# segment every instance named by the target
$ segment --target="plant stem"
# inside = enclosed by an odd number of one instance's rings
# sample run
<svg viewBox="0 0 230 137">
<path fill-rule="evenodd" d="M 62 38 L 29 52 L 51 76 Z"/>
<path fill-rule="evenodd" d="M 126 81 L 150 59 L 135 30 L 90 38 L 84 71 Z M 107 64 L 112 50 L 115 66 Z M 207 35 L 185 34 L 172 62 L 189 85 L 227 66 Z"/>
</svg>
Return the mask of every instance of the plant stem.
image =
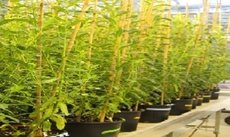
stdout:
<svg viewBox="0 0 230 137">
<path fill-rule="evenodd" d="M 167 83 L 168 79 L 167 73 L 168 69 L 168 57 L 170 45 L 170 41 L 171 25 L 171 21 L 170 21 L 169 21 L 167 29 L 166 30 L 167 35 L 166 33 L 167 40 L 166 38 L 165 41 L 165 42 L 163 54 L 163 91 L 161 93 L 161 105 L 164 105 L 164 102 L 165 94 L 168 89 L 168 81 Z M 169 4 L 167 18 L 170 20 L 171 20 L 171 1 L 169 0 L 168 2 Z"/>
<path fill-rule="evenodd" d="M 152 17 L 153 5 L 154 1 L 152 1 L 152 4 L 147 4 L 145 0 L 141 0 L 140 8 L 140 12 L 138 18 L 139 22 L 137 26 L 139 31 L 139 36 L 138 34 L 139 41 L 138 41 L 136 49 L 134 49 L 132 57 L 137 60 L 141 60 L 143 56 L 142 55 L 144 51 L 144 43 L 146 36 L 145 38 L 145 33 L 146 35 L 149 27 L 150 29 L 152 22 Z M 137 82 L 138 78 L 138 76 L 142 74 L 143 70 L 142 70 L 143 68 L 141 67 L 143 63 L 142 61 L 137 61 L 139 62 L 133 62 L 131 66 L 135 73 L 130 75 L 134 75 L 130 77 L 134 77 L 134 78 Z M 134 111 L 137 111 L 138 109 L 139 100 L 138 102 L 137 100 L 135 106 Z M 138 90 L 140 88 L 141 84 L 138 84 L 137 86 Z"/>
<path fill-rule="evenodd" d="M 207 23 L 207 16 L 208 8 L 208 4 L 207 0 L 203 0 L 204 5 L 202 17 L 201 15 L 199 25 L 197 28 L 195 35 L 195 39 L 194 48 L 197 48 L 198 44 L 199 45 L 203 29 L 203 27 L 205 23 L 206 21 Z M 193 63 L 195 59 L 195 57 L 192 57 L 189 61 L 188 66 L 186 72 L 186 80 L 192 68 Z M 181 92 L 180 90 L 179 98 L 180 97 L 183 95 L 183 87 Z"/>
<path fill-rule="evenodd" d="M 129 34 L 128 30 L 130 29 L 131 18 L 130 20 L 132 13 L 132 8 L 131 3 L 132 5 L 132 0 L 127 0 L 122 2 L 125 2 L 122 5 L 122 10 L 128 12 L 127 14 L 129 15 L 124 15 L 121 20 L 125 22 L 124 23 L 123 29 L 125 30 L 124 34 L 124 38 L 123 41 L 125 42 L 123 42 L 125 46 L 122 50 L 121 57 L 121 63 L 120 65 L 124 64 L 126 60 L 127 56 L 127 52 L 128 48 L 126 45 L 128 44 L 129 40 Z M 122 66 L 118 72 L 116 80 L 116 85 L 119 87 L 121 81 L 123 70 Z"/>
<path fill-rule="evenodd" d="M 147 6 L 147 7 L 145 15 L 145 20 L 148 26 L 150 27 L 152 25 L 153 19 L 153 11 L 154 7 L 153 6 L 155 2 L 155 0 L 152 0 L 151 4 Z"/>
<path fill-rule="evenodd" d="M 137 101 L 135 105 L 134 111 L 138 111 L 139 101 Z"/>
<path fill-rule="evenodd" d="M 208 0 L 203 0 L 204 2 L 203 14 L 202 18 L 203 20 L 202 25 L 205 26 L 207 24 L 208 20 L 208 14 L 209 8 L 209 4 Z M 202 61 L 200 62 L 203 64 L 205 64 L 205 62 L 207 59 L 206 53 L 207 53 L 209 48 L 210 47 L 206 46 L 203 52 L 203 55 L 201 57 Z"/>
<path fill-rule="evenodd" d="M 228 35 L 230 32 L 230 17 L 229 15 L 228 20 L 227 33 Z"/>
<path fill-rule="evenodd" d="M 26 10 L 25 8 L 25 13 L 28 17 L 29 11 L 28 12 L 29 9 L 29 4 L 28 0 L 25 0 L 25 6 Z"/>
<path fill-rule="evenodd" d="M 153 55 L 153 64 L 154 64 L 157 58 L 158 54 L 158 50 L 161 46 L 161 32 L 163 31 L 162 28 L 162 21 L 157 21 L 155 22 L 159 23 L 158 31 L 156 33 L 156 41 L 155 39 L 156 43 L 156 44 L 154 48 Z M 159 6 L 159 9 L 155 9 L 158 10 L 163 11 L 164 10 L 164 6 Z M 164 16 L 161 12 L 160 17 L 160 18 L 164 18 L 162 17 Z M 155 3 L 151 4 L 154 5 L 154 4 Z M 152 13 L 155 14 L 157 13 Z"/>
<path fill-rule="evenodd" d="M 214 15 L 213 13 L 212 27 L 213 31 L 215 29 L 217 25 L 219 20 L 219 15 L 220 17 L 219 12 L 221 4 L 222 3 L 217 3 L 215 11 Z"/>
<path fill-rule="evenodd" d="M 200 41 L 201 35 L 203 28 L 203 23 L 204 21 L 202 15 L 200 18 L 200 22 L 198 27 L 197 28 L 195 35 L 195 39 L 194 48 L 198 48 L 196 47 L 198 46 Z M 186 75 L 187 77 L 190 72 L 192 68 L 193 60 L 194 62 L 194 57 L 192 57 L 189 62 L 186 73 Z M 204 13 L 203 16 L 205 16 Z"/>
<path fill-rule="evenodd" d="M 152 18 L 150 17 L 149 19 L 146 17 L 152 16 L 151 15 L 153 10 L 152 9 L 152 5 L 145 2 L 145 0 L 142 0 L 141 3 L 139 17 L 139 23 L 138 25 L 140 33 L 139 37 L 139 41 L 137 47 L 137 51 L 139 51 L 139 53 L 143 52 L 143 43 L 146 37 L 145 38 L 145 33 L 146 35 L 149 27 L 150 27 L 150 23 Z M 138 57 L 141 55 L 138 55 L 138 52 L 136 56 Z"/>
<path fill-rule="evenodd" d="M 88 7 L 89 0 L 84 0 L 82 9 L 81 10 L 79 17 L 80 22 L 78 22 L 75 26 L 73 31 L 70 37 L 70 40 L 68 41 L 68 45 L 66 46 L 64 50 L 65 50 L 63 57 L 62 63 L 60 69 L 57 73 L 57 81 L 55 85 L 53 87 L 51 93 L 52 96 L 55 96 L 57 92 L 58 87 L 62 84 L 62 80 L 63 78 L 66 65 L 66 63 L 68 59 L 68 57 L 73 47 L 76 40 L 77 35 L 80 30 L 82 22 L 83 19 L 85 14 L 86 10 Z"/>
<path fill-rule="evenodd" d="M 42 103 L 42 53 L 43 47 L 42 43 L 43 27 L 44 9 L 44 0 L 40 0 L 39 5 L 38 27 L 39 30 L 38 35 L 38 40 L 37 53 L 36 58 L 37 56 L 36 77 L 37 75 L 36 80 L 36 111 L 38 111 L 37 115 L 36 116 L 36 121 L 40 121 L 42 118 L 42 112 L 39 111 L 41 107 Z M 38 137 L 44 136 L 42 134 L 42 130 L 40 126 L 35 130 L 37 130 L 35 135 Z"/>
<path fill-rule="evenodd" d="M 122 42 L 122 40 L 123 34 L 119 34 L 121 35 L 117 36 L 115 43 L 113 47 L 113 53 L 110 69 L 109 73 L 109 77 L 110 83 L 107 88 L 107 93 L 108 95 L 113 93 L 113 88 L 116 81 L 115 82 L 116 72 L 117 60 L 119 53 L 120 46 Z M 109 102 L 110 101 L 106 100 L 104 107 L 100 113 L 99 116 L 100 122 L 104 122 L 106 114 L 108 110 L 108 107 L 107 106 Z M 124 23 L 123 16 L 121 16 L 118 24 L 119 26 L 119 28 L 123 29 L 124 27 L 125 21 Z M 121 3 L 122 8 L 123 6 L 123 5 L 128 1 L 124 0 Z"/>
<path fill-rule="evenodd" d="M 89 68 L 91 63 L 92 49 L 93 43 L 95 30 L 96 26 L 97 14 L 97 8 L 98 0 L 94 0 L 93 15 L 93 17 L 92 21 L 90 34 L 89 38 L 89 42 L 88 57 L 88 66 Z"/>
<path fill-rule="evenodd" d="M 97 8 L 98 0 L 94 0 L 93 11 L 93 15 L 91 25 L 89 28 L 90 28 L 89 33 L 89 44 L 87 58 L 88 59 L 87 62 L 87 68 L 90 73 L 91 66 L 92 50 L 93 46 L 93 42 L 96 29 L 97 13 Z M 82 104 L 85 104 L 85 98 L 82 98 L 79 103 L 80 107 L 79 112 L 80 115 L 78 115 L 76 121 L 79 122 L 81 121 L 82 114 L 85 108 L 83 107 L 86 107 Z M 83 92 L 81 93 L 85 93 L 86 88 L 87 84 L 87 81 L 85 82 L 84 83 L 80 89 Z"/>
<path fill-rule="evenodd" d="M 203 0 L 203 17 L 202 15 L 203 23 L 202 21 L 203 25 L 207 23 L 208 19 L 209 3 L 209 0 Z"/>
</svg>

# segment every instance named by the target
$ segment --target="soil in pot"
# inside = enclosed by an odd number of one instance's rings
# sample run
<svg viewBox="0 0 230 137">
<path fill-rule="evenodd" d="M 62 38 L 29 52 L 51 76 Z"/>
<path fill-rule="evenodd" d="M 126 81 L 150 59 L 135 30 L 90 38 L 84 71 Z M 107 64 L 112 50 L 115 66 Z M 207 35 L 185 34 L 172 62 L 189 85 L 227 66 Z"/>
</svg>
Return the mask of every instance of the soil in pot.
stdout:
<svg viewBox="0 0 230 137">
<path fill-rule="evenodd" d="M 192 109 L 192 105 L 193 99 L 191 98 L 181 98 L 183 99 L 179 99 L 172 102 L 174 105 L 173 104 L 172 108 L 170 112 L 170 115 L 180 115 L 191 110 Z"/>
<path fill-rule="evenodd" d="M 114 118 L 120 118 L 124 119 L 124 121 L 121 126 L 121 130 L 119 131 L 124 132 L 128 132 L 135 131 L 137 128 L 138 123 L 140 118 L 141 112 L 142 111 L 122 111 L 118 113 L 116 113 L 114 114 Z"/>
<path fill-rule="evenodd" d="M 161 122 L 168 119 L 169 114 L 171 109 L 171 106 L 163 105 L 164 106 L 160 105 L 159 105 L 157 106 L 151 106 L 147 108 L 143 111 L 141 113 L 140 122 L 154 123 Z"/>
<path fill-rule="evenodd" d="M 29 136 L 29 127 L 24 125 L 20 123 L 12 123 L 5 125 L 2 124 L 4 123 L 0 123 L 0 127 L 3 127 L 1 128 L 0 129 L 0 137 L 16 137 L 14 136 L 21 137 L 25 137 Z"/>
<path fill-rule="evenodd" d="M 192 105 L 192 109 L 195 109 L 198 103 L 198 99 L 197 98 L 193 98 Z"/>
<path fill-rule="evenodd" d="M 108 121 L 100 123 L 101 122 L 68 122 L 66 125 L 65 129 L 68 133 L 70 137 L 117 137 L 120 131 L 122 121 L 120 118 L 119 120 L 115 120 L 112 122 Z"/>
</svg>

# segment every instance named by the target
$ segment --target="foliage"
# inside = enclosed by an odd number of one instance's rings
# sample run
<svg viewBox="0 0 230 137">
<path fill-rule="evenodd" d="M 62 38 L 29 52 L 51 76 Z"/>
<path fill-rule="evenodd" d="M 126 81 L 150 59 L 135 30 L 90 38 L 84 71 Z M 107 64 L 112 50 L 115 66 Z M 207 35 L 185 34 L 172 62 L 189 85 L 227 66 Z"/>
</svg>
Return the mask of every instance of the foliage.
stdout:
<svg viewBox="0 0 230 137">
<path fill-rule="evenodd" d="M 72 1 L 57 0 L 49 3 L 26 1 L 28 2 L 10 1 L 8 9 L 0 19 L 0 81 L 0 123 L 22 122 L 29 114 L 31 119 L 26 124 L 30 126 L 31 133 L 36 134 L 37 130 L 49 131 L 54 123 L 58 129 L 64 129 L 66 121 L 65 116 L 72 114 L 76 116 L 78 121 L 98 121 L 103 122 L 105 118 L 111 117 L 113 113 L 119 111 L 119 107 L 123 105 L 129 108 L 141 102 L 150 102 L 154 104 L 169 102 L 174 98 L 193 95 L 199 91 L 211 87 L 229 76 L 226 66 L 228 62 L 229 54 L 226 47 L 227 41 L 220 25 L 214 23 L 209 26 L 201 21 L 202 15 L 192 20 L 186 15 L 179 14 L 175 16 L 171 16 L 170 4 L 163 1 L 142 0 L 140 10 L 133 10 L 133 0 L 98 1 L 94 0 Z M 45 11 L 39 14 L 38 9 Z"/>
</svg>

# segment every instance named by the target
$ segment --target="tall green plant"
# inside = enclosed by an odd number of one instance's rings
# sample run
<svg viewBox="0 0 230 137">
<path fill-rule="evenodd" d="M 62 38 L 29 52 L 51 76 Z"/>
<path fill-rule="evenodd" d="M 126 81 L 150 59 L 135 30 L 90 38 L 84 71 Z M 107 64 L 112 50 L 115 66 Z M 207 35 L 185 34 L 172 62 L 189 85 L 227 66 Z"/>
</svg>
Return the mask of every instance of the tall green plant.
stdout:
<svg viewBox="0 0 230 137">
<path fill-rule="evenodd" d="M 31 131 L 35 134 L 40 134 L 32 131 L 41 130 L 42 127 L 44 131 L 50 130 L 51 126 L 51 121 L 54 121 L 59 129 L 64 128 L 65 119 L 61 113 L 68 115 L 66 104 L 67 100 L 65 91 L 69 80 L 64 77 L 66 64 L 71 64 L 68 58 L 75 43 L 75 39 L 81 26 L 83 17 L 86 9 L 88 1 L 85 1 L 82 12 L 80 13 L 76 12 L 79 18 L 74 19 L 69 17 L 73 16 L 72 12 L 68 8 L 72 6 L 68 1 L 64 5 L 67 7 L 63 7 L 63 1 L 58 1 L 52 5 L 47 5 L 46 7 L 45 14 L 43 14 L 44 5 L 43 1 L 39 1 L 40 6 L 36 7 L 38 3 L 32 2 L 25 3 L 29 6 L 26 6 L 18 2 L 12 2 L 12 8 L 5 16 L 4 20 L 2 20 L 1 29 L 4 28 L 5 32 L 2 38 L 6 46 L 5 52 L 13 46 L 10 46 L 15 44 L 12 59 L 13 63 L 9 66 L 13 68 L 15 64 L 17 66 L 15 72 L 10 74 L 14 77 L 18 76 L 18 80 L 13 83 L 21 86 L 17 91 L 18 92 L 24 91 L 25 98 L 32 102 L 32 101 L 37 102 L 37 106 L 31 116 L 32 117 L 37 119 L 31 123 Z M 75 28 L 71 34 L 73 24 L 75 24 Z M 37 95 L 35 92 L 35 85 L 37 85 Z M 33 11 L 39 9 L 40 9 L 38 13 Z M 19 48 L 20 54 L 16 53 Z M 7 71 L 12 71 L 8 68 L 6 68 Z M 27 15 L 24 15 L 24 11 L 26 11 Z M 8 89 L 14 85 L 9 85 Z M 82 20 L 80 22 L 76 23 L 78 20 Z M 71 38 L 68 43 L 69 36 Z M 36 57 L 35 53 L 38 53 Z M 10 92 L 6 93 L 10 95 Z M 35 46 L 39 45 L 38 48 Z M 37 56 L 37 61 L 35 60 Z"/>
<path fill-rule="evenodd" d="M 150 87 L 145 89 L 147 90 L 151 90 L 149 91 L 153 93 L 152 96 L 154 96 L 156 103 L 160 102 L 163 105 L 166 100 L 167 96 L 168 96 L 170 83 L 169 82 L 169 69 L 171 64 L 169 64 L 170 55 L 171 49 L 171 29 L 172 25 L 171 14 L 171 4 L 164 1 L 160 1 L 156 2 L 153 2 L 152 7 L 153 5 L 151 13 L 153 17 L 151 21 L 151 25 L 147 44 L 148 46 L 148 52 L 147 50 L 145 65 L 146 63 L 145 75 L 147 79 L 145 80 L 147 80 L 144 85 L 146 87 Z"/>
<path fill-rule="evenodd" d="M 213 16 L 212 27 L 210 31 L 210 35 L 211 43 L 210 49 L 207 52 L 207 59 L 208 64 L 206 70 L 207 76 L 207 84 L 208 88 L 212 88 L 216 86 L 216 84 L 223 80 L 223 79 L 227 78 L 226 72 L 225 68 L 228 56 L 227 49 L 227 38 L 226 40 L 225 35 L 222 31 L 222 27 L 219 23 L 218 21 L 219 17 L 220 3 L 217 3 L 216 10 L 216 11 Z"/>
<path fill-rule="evenodd" d="M 42 102 L 42 60 L 42 51 L 43 46 L 41 41 L 42 41 L 43 32 L 43 28 L 44 4 L 44 0 L 41 0 L 39 4 L 38 23 L 38 39 L 37 53 L 36 58 L 37 56 L 36 65 L 36 105 L 35 109 L 38 110 L 42 109 L 41 108 Z M 35 134 L 37 135 L 35 136 L 43 136 L 43 135 L 41 127 L 36 127 L 38 128 Z M 36 116 L 36 120 L 39 121 L 42 119 L 42 112 L 38 112 Z"/>
</svg>

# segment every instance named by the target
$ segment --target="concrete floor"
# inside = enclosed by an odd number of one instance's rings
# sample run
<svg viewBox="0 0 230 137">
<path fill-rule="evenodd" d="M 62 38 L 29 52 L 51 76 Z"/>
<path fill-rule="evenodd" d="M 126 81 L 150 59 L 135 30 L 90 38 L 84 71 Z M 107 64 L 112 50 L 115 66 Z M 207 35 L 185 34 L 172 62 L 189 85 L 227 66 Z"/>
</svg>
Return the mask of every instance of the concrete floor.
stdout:
<svg viewBox="0 0 230 137">
<path fill-rule="evenodd" d="M 214 128 L 200 128 L 191 136 L 192 133 L 195 129 L 195 127 L 184 127 L 182 128 L 177 130 L 173 136 L 174 137 L 216 137 L 216 135 L 214 133 Z M 230 125 L 226 124 L 224 120 L 226 117 L 230 116 L 230 113 L 221 113 L 221 118 L 220 129 L 219 136 L 217 137 L 230 137 Z M 203 126 L 209 127 L 210 126 L 214 126 L 215 124 L 215 115 L 211 115 L 206 122 L 204 122 Z M 222 89 L 220 95 L 221 96 L 229 96 L 230 99 L 230 89 Z M 200 120 L 198 120 L 188 125 L 193 125 L 197 126 L 198 125 L 203 121 Z M 229 106 L 225 108 L 227 109 L 225 110 L 230 110 L 230 103 L 229 101 Z"/>
<path fill-rule="evenodd" d="M 191 136 L 192 132 L 196 129 L 193 127 L 187 127 L 183 128 L 182 127 L 181 131 L 177 130 L 179 131 L 172 137 L 215 137 L 217 136 L 214 134 L 214 128 L 201 128 L 199 129 Z M 218 137 L 230 137 L 230 125 L 226 124 L 224 121 L 225 118 L 229 116 L 230 116 L 230 113 L 221 113 L 221 120 L 219 136 Z M 215 115 L 213 115 L 202 125 L 205 126 L 214 126 L 215 122 Z M 202 122 L 201 119 L 190 124 L 191 125 L 198 125 Z M 230 107 L 229 108 L 230 110 Z"/>
<path fill-rule="evenodd" d="M 185 126 L 187 127 L 182 127 L 173 129 L 174 132 L 172 137 L 216 137 L 217 136 L 213 133 L 214 131 L 214 127 L 212 128 L 200 128 L 191 136 L 192 132 L 194 131 L 195 127 L 189 127 Z M 230 116 L 230 113 L 221 113 L 221 117 L 219 137 L 230 137 L 230 125 L 226 124 L 224 121 L 225 117 L 226 117 Z M 121 133 L 120 132 L 119 137 L 132 137 L 136 136 L 141 137 L 163 137 L 157 134 L 148 134 L 143 136 L 143 134 L 138 134 L 137 136 L 137 132 L 132 132 L 134 133 Z M 161 123 L 154 124 L 148 123 L 142 123 L 138 125 L 138 132 L 143 133 L 146 132 L 149 127 L 154 126 L 160 125 Z M 209 117 L 206 122 L 203 123 L 203 126 L 214 126 L 215 124 L 215 113 Z M 221 100 L 224 98 L 230 98 L 230 88 L 224 90 L 222 89 L 220 93 L 220 98 L 217 100 Z M 189 124 L 190 125 L 196 126 L 200 124 L 203 121 L 199 120 L 196 120 Z M 198 109 L 201 108 L 205 108 L 211 104 L 216 102 L 216 100 L 212 101 L 210 102 L 212 103 L 206 103 L 201 106 L 198 107 Z M 170 120 L 176 119 L 179 116 L 170 116 L 169 119 Z M 228 110 L 230 110 L 230 100 L 229 102 L 229 106 L 228 104 L 224 107 Z M 195 111 L 197 110 L 193 110 L 191 111 Z"/>
</svg>

